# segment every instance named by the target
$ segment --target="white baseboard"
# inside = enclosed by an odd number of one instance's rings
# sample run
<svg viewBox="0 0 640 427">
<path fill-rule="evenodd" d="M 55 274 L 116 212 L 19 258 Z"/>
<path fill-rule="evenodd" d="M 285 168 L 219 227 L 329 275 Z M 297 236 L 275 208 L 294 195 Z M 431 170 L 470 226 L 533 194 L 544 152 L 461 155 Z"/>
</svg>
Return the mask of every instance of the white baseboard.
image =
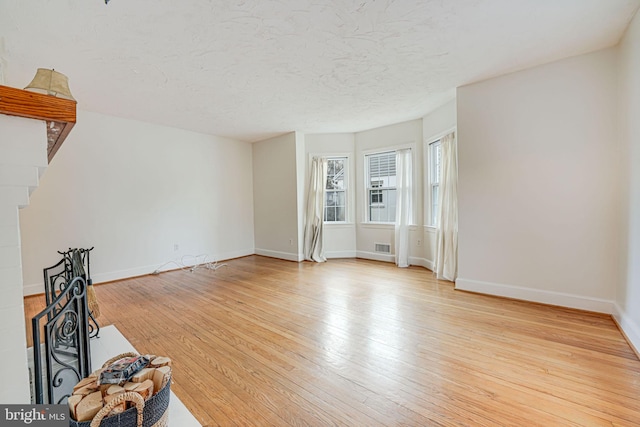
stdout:
<svg viewBox="0 0 640 427">
<path fill-rule="evenodd" d="M 383 254 L 375 252 L 357 251 L 355 255 L 358 258 L 368 259 L 372 260 L 395 263 L 395 254 Z M 414 257 L 409 257 L 409 265 L 421 266 L 430 270 L 433 270 L 433 261 L 424 258 Z"/>
<path fill-rule="evenodd" d="M 356 257 L 359 258 L 374 260 L 378 261 L 391 262 L 395 262 L 395 256 L 392 254 L 383 254 L 375 252 L 360 251 L 356 251 Z"/>
<path fill-rule="evenodd" d="M 412 265 L 421 266 L 432 271 L 433 271 L 434 266 L 433 265 L 433 261 L 423 258 L 413 257 L 409 257 L 409 264 Z"/>
<path fill-rule="evenodd" d="M 96 284 L 118 280 L 135 277 L 146 275 L 151 273 L 158 269 L 162 271 L 172 270 L 180 267 L 178 264 L 170 263 L 162 267 L 159 265 L 154 265 L 131 268 L 117 271 L 93 274 L 91 278 L 94 284 Z"/>
<path fill-rule="evenodd" d="M 611 314 L 613 309 L 613 301 L 570 294 L 501 284 L 458 278 L 455 283 L 456 289 L 523 300 L 590 311 Z"/>
<path fill-rule="evenodd" d="M 233 251 L 225 252 L 217 255 L 215 259 L 216 261 L 221 262 L 227 260 L 249 256 L 255 254 L 255 250 L 252 248 L 248 249 Z"/>
<path fill-rule="evenodd" d="M 354 250 L 352 251 L 329 251 L 325 252 L 325 255 L 327 259 L 345 258 L 356 258 L 356 251 Z"/>
<path fill-rule="evenodd" d="M 255 254 L 268 257 L 282 259 L 291 261 L 300 262 L 304 260 L 303 254 L 299 254 L 283 252 L 256 248 L 255 250 Z"/>
<path fill-rule="evenodd" d="M 154 267 L 146 272 L 139 274 L 134 274 L 127 276 L 114 279 L 103 280 L 103 279 L 100 275 L 96 275 L 93 279 L 94 283 L 99 283 L 116 280 L 129 277 L 133 277 L 148 274 L 157 270 L 162 272 L 167 271 L 174 270 L 182 266 L 189 267 L 199 264 L 221 262 L 254 254 L 253 248 L 228 252 L 217 254 L 213 257 L 208 255 L 204 256 L 198 255 L 185 255 L 172 260 L 167 261 Z M 149 267 L 143 267 L 142 270 L 143 270 Z"/>
<path fill-rule="evenodd" d="M 23 295 L 25 296 L 41 294 L 44 294 L 44 286 L 43 282 L 39 283 L 33 284 L 23 286 Z"/>
<path fill-rule="evenodd" d="M 613 307 L 613 311 L 612 316 L 620 329 L 635 352 L 640 356 L 640 325 L 636 324 L 616 302 Z"/>
<path fill-rule="evenodd" d="M 94 284 L 96 284 L 145 275 L 149 274 L 160 267 L 157 265 L 148 266 L 138 267 L 122 270 L 104 273 L 92 274 L 92 280 Z M 44 282 L 39 283 L 26 285 L 23 286 L 23 292 L 24 296 L 39 294 L 44 294 Z M 178 265 L 172 263 L 160 268 L 160 271 L 165 271 L 178 268 Z"/>
<path fill-rule="evenodd" d="M 181 268 L 177 261 L 181 261 L 181 257 L 176 260 L 172 260 L 159 264 L 137 267 L 116 271 L 92 274 L 93 283 L 96 284 L 140 276 L 150 274 L 156 270 L 165 271 Z M 208 257 L 205 262 L 213 262 L 217 260 L 224 260 L 242 257 L 254 254 L 253 248 L 244 250 L 227 252 L 218 254 L 214 258 Z M 44 293 L 44 286 L 43 282 L 33 284 L 23 285 L 23 295 L 26 296 Z M 203 259 L 193 257 L 185 256 L 184 259 L 185 266 L 192 266 Z"/>
</svg>

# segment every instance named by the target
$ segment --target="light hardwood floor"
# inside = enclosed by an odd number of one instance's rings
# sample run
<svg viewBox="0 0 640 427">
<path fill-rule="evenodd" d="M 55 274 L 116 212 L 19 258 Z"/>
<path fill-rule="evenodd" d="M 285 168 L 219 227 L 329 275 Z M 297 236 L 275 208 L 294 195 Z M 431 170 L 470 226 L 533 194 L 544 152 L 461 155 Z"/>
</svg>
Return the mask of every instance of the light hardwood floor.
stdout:
<svg viewBox="0 0 640 427">
<path fill-rule="evenodd" d="M 267 426 L 566 426 L 640 426 L 640 362 L 609 316 L 456 291 L 450 282 L 436 281 L 430 271 L 417 267 L 399 269 L 392 264 L 356 259 L 332 260 L 323 264 L 290 262 L 255 256 L 232 260 L 219 270 L 176 271 L 115 282 L 95 287 L 102 311 L 101 324 L 114 324 L 140 352 L 167 355 L 175 361 L 173 390 L 204 426 L 226 425 Z M 25 308 L 29 318 L 43 306 L 43 297 L 25 298 Z"/>
</svg>

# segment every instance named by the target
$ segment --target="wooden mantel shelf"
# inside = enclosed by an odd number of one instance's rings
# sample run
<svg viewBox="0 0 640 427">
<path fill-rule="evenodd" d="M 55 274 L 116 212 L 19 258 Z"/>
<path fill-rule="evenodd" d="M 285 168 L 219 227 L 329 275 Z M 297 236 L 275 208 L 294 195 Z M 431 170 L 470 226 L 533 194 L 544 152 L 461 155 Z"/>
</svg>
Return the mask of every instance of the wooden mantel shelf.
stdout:
<svg viewBox="0 0 640 427">
<path fill-rule="evenodd" d="M 62 144 L 76 122 L 76 101 L 45 95 L 24 90 L 0 85 L 0 114 L 16 116 L 47 121 L 47 134 L 48 144 L 47 149 L 49 163 Z"/>
</svg>

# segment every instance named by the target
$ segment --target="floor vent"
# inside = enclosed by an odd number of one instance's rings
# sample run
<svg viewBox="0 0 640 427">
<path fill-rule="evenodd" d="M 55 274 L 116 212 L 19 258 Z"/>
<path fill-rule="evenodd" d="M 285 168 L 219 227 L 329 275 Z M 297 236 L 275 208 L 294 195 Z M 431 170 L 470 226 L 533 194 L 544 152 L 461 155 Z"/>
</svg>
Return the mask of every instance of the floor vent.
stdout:
<svg viewBox="0 0 640 427">
<path fill-rule="evenodd" d="M 390 244 L 375 243 L 375 252 L 384 253 L 390 253 Z"/>
</svg>

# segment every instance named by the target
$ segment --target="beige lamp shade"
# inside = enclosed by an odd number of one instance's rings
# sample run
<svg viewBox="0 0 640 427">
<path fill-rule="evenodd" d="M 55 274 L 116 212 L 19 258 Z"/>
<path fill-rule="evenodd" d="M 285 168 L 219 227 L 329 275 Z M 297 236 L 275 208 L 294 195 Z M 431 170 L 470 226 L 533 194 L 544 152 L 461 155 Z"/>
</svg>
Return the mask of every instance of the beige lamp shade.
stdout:
<svg viewBox="0 0 640 427">
<path fill-rule="evenodd" d="M 71 100 L 75 100 L 70 91 L 68 84 L 68 79 L 65 75 L 53 70 L 39 68 L 35 76 L 29 85 L 25 87 L 25 90 L 29 90 L 35 92 L 54 96 Z"/>
</svg>

